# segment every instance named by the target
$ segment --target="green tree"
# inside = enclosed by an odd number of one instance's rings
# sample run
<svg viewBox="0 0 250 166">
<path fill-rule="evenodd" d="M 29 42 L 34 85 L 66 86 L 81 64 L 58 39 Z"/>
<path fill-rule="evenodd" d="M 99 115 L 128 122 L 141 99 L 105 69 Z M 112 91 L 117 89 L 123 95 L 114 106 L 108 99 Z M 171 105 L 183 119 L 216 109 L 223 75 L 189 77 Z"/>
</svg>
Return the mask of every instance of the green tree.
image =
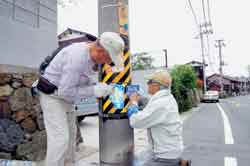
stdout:
<svg viewBox="0 0 250 166">
<path fill-rule="evenodd" d="M 172 87 L 172 92 L 177 101 L 179 108 L 179 112 L 183 112 L 188 111 L 191 107 L 192 109 L 192 99 L 190 93 L 190 92 L 196 88 L 197 84 L 196 85 L 197 77 L 194 70 L 192 66 L 188 65 L 176 65 L 171 71 L 171 75 L 173 80 Z"/>
</svg>

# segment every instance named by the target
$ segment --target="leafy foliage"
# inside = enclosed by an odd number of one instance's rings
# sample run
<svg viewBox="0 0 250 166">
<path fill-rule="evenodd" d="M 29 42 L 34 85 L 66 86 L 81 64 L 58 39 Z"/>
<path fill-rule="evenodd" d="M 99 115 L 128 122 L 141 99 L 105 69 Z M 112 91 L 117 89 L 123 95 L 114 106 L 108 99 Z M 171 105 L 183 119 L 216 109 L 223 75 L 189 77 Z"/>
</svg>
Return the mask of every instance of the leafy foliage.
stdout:
<svg viewBox="0 0 250 166">
<path fill-rule="evenodd" d="M 178 65 L 176 66 L 175 66 L 171 72 L 171 76 L 173 80 L 172 87 L 172 92 L 177 101 L 179 108 L 179 112 L 183 112 L 188 111 L 191 107 L 192 109 L 192 101 L 191 97 L 190 92 L 197 87 L 197 77 L 195 72 L 191 65 Z"/>
</svg>

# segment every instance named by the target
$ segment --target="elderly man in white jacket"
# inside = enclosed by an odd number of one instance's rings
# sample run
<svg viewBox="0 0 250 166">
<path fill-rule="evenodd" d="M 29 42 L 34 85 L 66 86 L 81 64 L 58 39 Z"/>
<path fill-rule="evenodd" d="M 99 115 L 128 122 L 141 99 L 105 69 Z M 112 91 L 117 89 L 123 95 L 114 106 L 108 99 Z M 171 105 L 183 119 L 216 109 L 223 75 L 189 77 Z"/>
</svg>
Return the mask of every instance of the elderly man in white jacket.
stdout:
<svg viewBox="0 0 250 166">
<path fill-rule="evenodd" d="M 151 159 L 145 163 L 148 166 L 187 166 L 191 165 L 189 161 L 181 160 L 181 156 L 183 151 L 182 124 L 179 114 L 178 110 L 178 106 L 175 99 L 171 93 L 171 77 L 167 71 L 161 71 L 155 73 L 148 77 L 148 92 L 151 96 L 148 103 L 142 111 L 138 110 L 138 103 L 140 96 L 136 94 L 130 95 L 130 102 L 131 104 L 128 109 L 128 115 L 131 127 L 134 128 L 147 129 L 148 133 L 148 138 L 151 150 L 153 155 Z"/>
</svg>

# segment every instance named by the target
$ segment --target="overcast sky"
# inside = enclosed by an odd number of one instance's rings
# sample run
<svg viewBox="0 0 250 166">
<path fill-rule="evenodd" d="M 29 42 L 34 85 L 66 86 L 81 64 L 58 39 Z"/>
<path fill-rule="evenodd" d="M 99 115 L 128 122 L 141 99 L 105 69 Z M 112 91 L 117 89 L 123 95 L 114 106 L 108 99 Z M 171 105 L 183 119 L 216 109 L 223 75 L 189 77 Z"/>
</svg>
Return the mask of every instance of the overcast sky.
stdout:
<svg viewBox="0 0 250 166">
<path fill-rule="evenodd" d="M 130 22 L 131 51 L 134 53 L 145 51 L 150 51 L 156 58 L 155 64 L 159 65 L 163 65 L 164 59 L 162 49 L 166 48 L 168 50 L 169 64 L 171 65 L 185 63 L 192 60 L 201 60 L 201 53 L 200 40 L 195 38 L 198 34 L 198 30 L 188 4 L 188 0 L 129 0 Z M 224 59 L 227 65 L 224 69 L 225 74 L 234 75 L 247 75 L 246 67 L 250 62 L 250 51 L 249 47 L 250 29 L 250 25 L 247 16 L 250 16 L 249 4 L 249 0 L 244 0 L 232 1 L 226 0 L 214 1 L 210 0 L 211 14 L 211 19 L 213 26 L 214 34 L 210 36 L 210 56 L 205 58 L 209 66 L 208 73 L 218 72 L 218 49 L 214 47 L 215 40 L 224 38 L 226 46 L 222 51 Z M 76 0 L 76 3 L 63 8 L 59 6 L 58 15 L 58 34 L 68 27 L 98 35 L 97 12 L 97 0 Z M 203 19 L 201 0 L 191 0 L 194 9 L 199 21 Z M 206 46 L 206 55 L 208 50 Z"/>
</svg>

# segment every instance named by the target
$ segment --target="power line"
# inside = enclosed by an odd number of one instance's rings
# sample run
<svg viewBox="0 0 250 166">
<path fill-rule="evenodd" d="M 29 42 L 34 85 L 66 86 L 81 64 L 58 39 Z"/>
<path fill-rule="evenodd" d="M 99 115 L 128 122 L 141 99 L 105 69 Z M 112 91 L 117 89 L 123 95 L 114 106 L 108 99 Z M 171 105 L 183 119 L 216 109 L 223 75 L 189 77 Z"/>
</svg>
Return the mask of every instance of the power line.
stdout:
<svg viewBox="0 0 250 166">
<path fill-rule="evenodd" d="M 189 6 L 194 18 L 196 24 L 199 29 L 199 33 L 201 45 L 202 60 L 203 66 L 204 91 L 206 91 L 206 59 L 208 60 L 209 66 L 211 66 L 212 71 L 215 72 L 214 65 L 211 60 L 210 51 L 209 34 L 213 34 L 213 31 L 211 26 L 210 7 L 209 0 L 206 1 L 207 3 L 208 15 L 208 19 L 210 20 L 207 20 L 205 0 L 202 0 L 202 6 L 203 16 L 203 20 L 199 22 L 198 23 L 197 17 L 194 10 L 192 5 L 191 0 L 188 0 Z M 205 56 L 204 49 L 205 49 L 204 45 L 207 45 L 207 59 Z M 205 36 L 203 35 L 206 35 L 206 42 L 205 44 L 204 38 Z"/>
<path fill-rule="evenodd" d="M 208 17 L 209 21 L 208 21 L 211 25 L 211 11 L 210 4 L 210 0 L 207 0 L 208 13 Z"/>
<path fill-rule="evenodd" d="M 206 66 L 206 62 L 204 52 L 204 33 L 202 31 L 202 25 L 200 24 L 199 23 L 197 19 L 197 17 L 194 10 L 192 5 L 191 0 L 188 0 L 189 6 L 192 13 L 197 27 L 199 32 L 199 34 L 201 45 L 202 62 L 203 66 L 203 80 L 204 84 L 203 89 L 204 87 L 204 93 L 206 90 L 206 68 L 205 70 Z"/>
<path fill-rule="evenodd" d="M 191 0 L 188 0 L 189 6 L 192 13 L 197 27 L 199 27 L 199 23 L 196 15 L 192 5 Z"/>
<path fill-rule="evenodd" d="M 206 23 L 207 22 L 205 8 L 205 4 L 204 0 L 202 0 L 202 4 L 203 12 L 204 22 Z"/>
<path fill-rule="evenodd" d="M 214 65 L 212 62 L 210 52 L 211 54 L 210 49 L 209 34 L 212 34 L 213 33 L 212 29 L 210 13 L 210 7 L 209 0 L 207 0 L 207 7 L 208 19 L 206 15 L 205 1 L 203 0 L 202 1 L 202 6 L 203 12 L 204 22 L 203 26 L 205 29 L 206 30 L 202 33 L 206 35 L 207 43 L 207 53 L 208 59 L 210 66 L 213 71 L 214 72 L 215 72 Z M 211 27 L 211 30 L 208 30 L 208 27 Z"/>
</svg>

